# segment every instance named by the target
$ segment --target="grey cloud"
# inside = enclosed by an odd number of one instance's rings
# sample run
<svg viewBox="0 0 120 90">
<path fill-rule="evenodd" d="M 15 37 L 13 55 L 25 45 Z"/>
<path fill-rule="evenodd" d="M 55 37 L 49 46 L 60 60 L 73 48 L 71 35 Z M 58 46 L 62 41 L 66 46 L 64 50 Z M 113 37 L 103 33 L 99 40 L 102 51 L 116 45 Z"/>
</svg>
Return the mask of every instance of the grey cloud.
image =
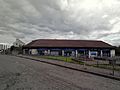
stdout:
<svg viewBox="0 0 120 90">
<path fill-rule="evenodd" d="M 65 4 L 66 5 L 62 5 L 63 1 L 63 0 L 0 0 L 0 33 L 1 37 L 7 35 L 8 35 L 13 38 L 21 38 L 25 41 L 30 41 L 34 39 L 41 38 L 57 38 L 76 39 L 100 39 L 105 40 L 109 38 L 106 38 L 114 35 L 117 37 L 119 33 L 115 34 L 114 32 L 108 33 L 104 33 L 104 31 L 108 31 L 108 32 L 112 30 L 115 24 L 120 23 L 119 22 L 118 19 L 114 25 L 110 23 L 110 19 L 111 20 L 117 17 L 120 17 L 120 12 L 119 7 L 120 9 L 120 2 L 116 0 L 114 1 L 119 3 L 115 3 L 110 7 L 105 4 L 100 0 L 97 0 L 101 6 L 102 9 L 97 8 L 93 9 L 87 9 L 86 10 L 87 6 L 81 7 L 84 0 L 64 0 Z M 79 7 L 75 7 L 77 3 L 74 2 L 78 2 Z M 105 15 L 107 16 L 103 18 L 104 14 Z M 109 40 L 110 41 L 111 37 Z"/>
<path fill-rule="evenodd" d="M 119 35 L 120 37 L 120 32 L 116 32 L 118 33 L 108 33 L 98 34 L 97 39 L 103 38 L 113 35 Z M 119 38 L 119 37 L 118 36 L 118 38 Z M 112 38 L 111 39 L 112 41 Z"/>
</svg>

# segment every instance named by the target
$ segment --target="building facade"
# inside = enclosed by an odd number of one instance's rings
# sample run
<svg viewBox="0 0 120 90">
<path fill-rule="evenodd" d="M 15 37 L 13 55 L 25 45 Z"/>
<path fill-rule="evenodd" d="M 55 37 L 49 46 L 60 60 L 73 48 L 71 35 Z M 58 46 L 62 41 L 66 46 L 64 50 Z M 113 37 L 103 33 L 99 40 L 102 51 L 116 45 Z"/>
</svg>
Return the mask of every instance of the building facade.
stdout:
<svg viewBox="0 0 120 90">
<path fill-rule="evenodd" d="M 88 40 L 65 40 L 49 39 L 37 39 L 39 40 L 35 40 L 29 43 L 23 47 L 23 52 L 24 54 L 35 55 L 47 55 L 62 56 L 71 56 L 76 57 L 85 56 L 90 58 L 91 57 L 114 57 L 115 55 L 115 50 L 113 46 L 109 44 L 102 41 Z"/>
<path fill-rule="evenodd" d="M 4 43 L 0 43 L 0 52 L 3 52 L 9 48 L 10 48 L 10 44 Z"/>
<path fill-rule="evenodd" d="M 24 42 L 19 39 L 16 39 L 15 43 L 14 41 L 12 46 L 11 49 L 12 49 L 11 52 L 14 56 L 15 55 L 22 54 L 22 47 L 26 44 Z"/>
<path fill-rule="evenodd" d="M 19 39 L 16 39 L 16 40 L 13 44 L 14 47 L 21 47 L 26 44 Z"/>
</svg>

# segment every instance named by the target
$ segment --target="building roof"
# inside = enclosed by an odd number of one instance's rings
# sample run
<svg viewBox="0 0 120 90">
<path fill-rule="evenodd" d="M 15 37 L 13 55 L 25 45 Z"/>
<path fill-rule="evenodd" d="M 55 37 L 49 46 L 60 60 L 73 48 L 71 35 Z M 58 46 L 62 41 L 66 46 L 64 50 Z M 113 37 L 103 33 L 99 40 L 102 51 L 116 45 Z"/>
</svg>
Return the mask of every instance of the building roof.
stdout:
<svg viewBox="0 0 120 90">
<path fill-rule="evenodd" d="M 14 44 L 15 43 L 19 43 L 25 45 L 25 43 L 19 39 L 16 39 L 16 41 L 12 43 Z"/>
<path fill-rule="evenodd" d="M 60 48 L 64 47 L 79 48 L 84 48 L 82 47 L 90 48 L 88 47 L 95 48 L 113 48 L 113 46 L 109 44 L 102 41 L 92 40 L 66 40 L 52 39 L 37 39 L 39 40 L 35 40 L 31 42 L 24 46 L 25 48 L 40 47 L 53 47 L 51 48 L 56 47 L 62 47 Z"/>
</svg>

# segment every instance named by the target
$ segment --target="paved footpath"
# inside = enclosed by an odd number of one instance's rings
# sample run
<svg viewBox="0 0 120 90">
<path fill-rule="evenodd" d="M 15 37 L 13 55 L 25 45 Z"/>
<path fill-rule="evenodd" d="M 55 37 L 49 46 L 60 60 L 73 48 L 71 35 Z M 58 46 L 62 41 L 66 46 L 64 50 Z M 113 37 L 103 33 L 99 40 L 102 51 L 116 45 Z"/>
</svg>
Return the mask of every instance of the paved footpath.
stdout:
<svg viewBox="0 0 120 90">
<path fill-rule="evenodd" d="M 69 69 L 53 65 L 41 62 L 37 62 L 33 60 L 23 58 L 12 56 L 0 55 L 0 90 L 120 90 L 120 81 L 115 80 L 102 77 L 86 73 Z M 39 59 L 42 60 L 44 59 Z"/>
<path fill-rule="evenodd" d="M 76 69 L 90 73 L 97 74 L 101 76 L 105 76 L 106 77 L 115 79 L 120 80 L 120 71 L 114 71 L 114 76 L 111 74 L 113 74 L 113 70 L 111 70 L 99 68 L 94 67 L 90 66 L 82 65 L 71 63 L 66 62 L 57 60 L 43 59 L 33 56 L 27 56 L 23 55 L 25 56 L 21 55 L 20 54 L 21 57 L 34 59 L 39 60 L 41 61 L 50 63 L 59 65 L 72 68 L 75 69 Z"/>
</svg>

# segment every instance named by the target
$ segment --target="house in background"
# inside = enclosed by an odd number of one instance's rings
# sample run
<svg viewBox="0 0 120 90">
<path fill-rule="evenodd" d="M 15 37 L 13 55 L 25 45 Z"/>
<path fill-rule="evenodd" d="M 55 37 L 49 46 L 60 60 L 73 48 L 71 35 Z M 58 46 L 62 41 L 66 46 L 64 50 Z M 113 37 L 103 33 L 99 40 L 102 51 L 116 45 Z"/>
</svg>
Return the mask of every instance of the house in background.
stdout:
<svg viewBox="0 0 120 90">
<path fill-rule="evenodd" d="M 13 44 L 14 47 L 21 47 L 26 44 L 19 39 L 16 39 L 16 40 Z"/>
<path fill-rule="evenodd" d="M 76 57 L 81 56 L 86 56 L 90 58 L 91 57 L 99 57 L 97 56 L 104 57 L 114 57 L 115 55 L 115 50 L 114 46 L 111 45 L 102 41 L 92 40 L 68 40 L 46 39 L 37 39 L 39 40 L 35 40 L 31 42 L 24 46 L 23 47 L 23 52 L 24 54 L 35 55 L 48 55 L 63 56 L 72 56 Z"/>
<path fill-rule="evenodd" d="M 19 39 L 16 39 L 15 43 L 14 41 L 13 44 L 11 47 L 11 53 L 15 55 L 18 54 L 22 54 L 22 47 L 26 44 L 24 42 Z"/>
</svg>

